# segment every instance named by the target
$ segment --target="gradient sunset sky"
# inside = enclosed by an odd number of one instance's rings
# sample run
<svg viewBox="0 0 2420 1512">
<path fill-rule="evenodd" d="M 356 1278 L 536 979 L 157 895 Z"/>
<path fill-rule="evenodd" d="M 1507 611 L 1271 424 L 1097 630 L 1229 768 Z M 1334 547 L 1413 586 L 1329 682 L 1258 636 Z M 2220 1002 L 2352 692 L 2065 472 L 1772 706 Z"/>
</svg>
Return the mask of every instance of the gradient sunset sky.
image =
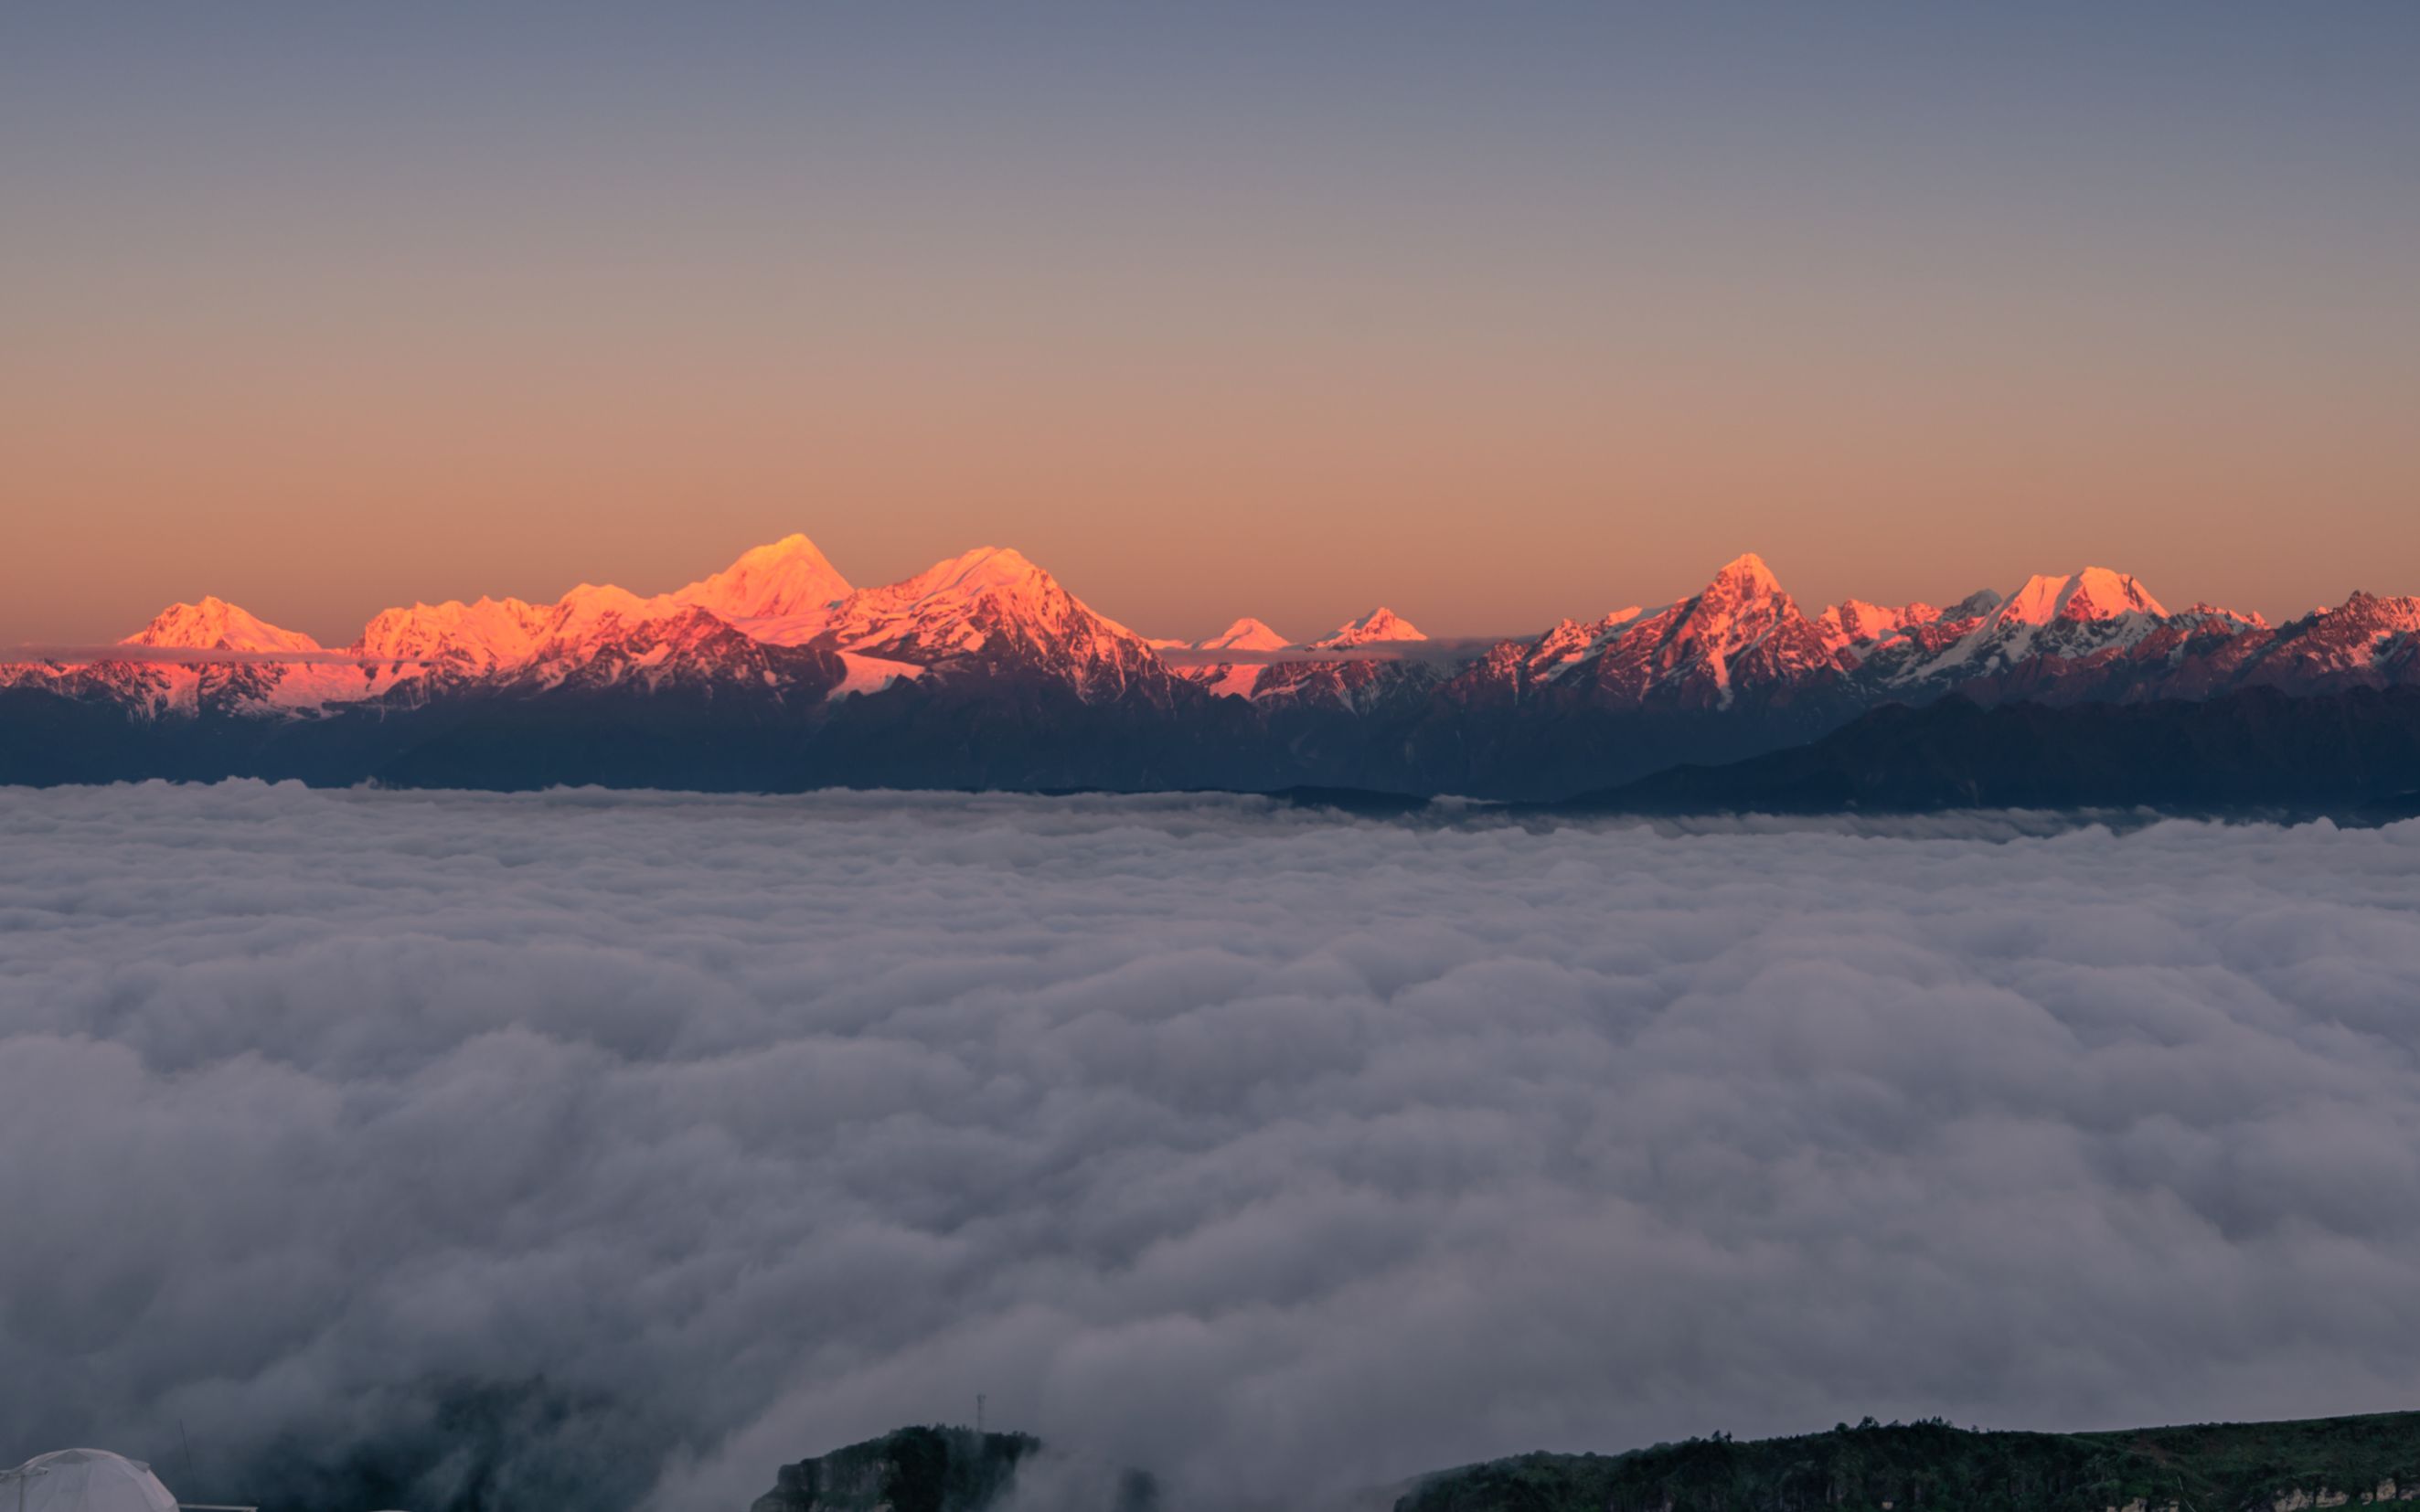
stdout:
<svg viewBox="0 0 2420 1512">
<path fill-rule="evenodd" d="M 214 594 L 339 645 L 380 606 L 486 593 L 550 599 L 581 579 L 664 590 L 796 529 L 867 584 L 986 542 L 1018 547 L 1098 609 L 1151 634 L 1200 636 L 1247 613 L 1304 636 L 1384 601 L 1436 634 L 1500 633 L 1685 594 L 1738 551 L 1760 550 L 1801 600 L 1947 598 L 2096 562 L 2136 573 L 2173 607 L 2207 598 L 2283 617 L 2357 587 L 2420 593 L 2420 5 L 1960 5 L 475 6 L 86 4 L 0 10 L 0 642 L 115 639 L 170 601 Z"/>
</svg>

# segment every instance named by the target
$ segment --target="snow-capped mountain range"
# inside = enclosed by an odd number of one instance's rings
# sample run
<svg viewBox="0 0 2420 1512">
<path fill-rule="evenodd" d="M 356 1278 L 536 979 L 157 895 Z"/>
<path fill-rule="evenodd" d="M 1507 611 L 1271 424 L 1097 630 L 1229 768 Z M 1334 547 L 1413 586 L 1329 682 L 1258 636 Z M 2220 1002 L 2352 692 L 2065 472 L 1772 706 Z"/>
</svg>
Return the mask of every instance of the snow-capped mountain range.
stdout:
<svg viewBox="0 0 2420 1512">
<path fill-rule="evenodd" d="M 1017 551 L 982 547 L 887 586 L 855 587 L 804 534 L 749 549 L 722 572 L 655 596 L 583 582 L 550 605 L 492 598 L 396 607 L 376 614 L 348 646 L 328 648 L 214 597 L 172 606 L 114 647 L 23 654 L 0 663 L 0 690 L 109 708 L 150 723 L 194 717 L 303 722 L 473 705 L 553 709 L 610 698 L 636 710 L 659 698 L 752 717 L 862 724 L 888 711 L 1020 696 L 1119 711 L 1270 768 L 1347 778 L 1390 762 L 1477 784 L 1495 764 L 1585 769 L 1606 742 L 1617 765 L 1661 751 L 1730 753 L 1807 739 L 1882 703 L 1921 704 L 1954 694 L 1982 703 L 2201 700 L 2253 687 L 2299 695 L 2420 685 L 2420 599 L 2360 594 L 2282 625 L 2205 604 L 2172 612 L 2134 577 L 2099 567 L 2028 579 L 2009 593 L 1975 592 L 1947 606 L 1846 601 L 1807 612 L 1758 556 L 1738 557 L 1691 595 L 1654 609 L 1631 606 L 1493 644 L 1435 642 L 1389 608 L 1298 641 L 1249 616 L 1199 641 L 1148 639 L 1092 609 Z M 1020 714 L 1016 739 L 1047 739 L 1047 718 Z"/>
</svg>

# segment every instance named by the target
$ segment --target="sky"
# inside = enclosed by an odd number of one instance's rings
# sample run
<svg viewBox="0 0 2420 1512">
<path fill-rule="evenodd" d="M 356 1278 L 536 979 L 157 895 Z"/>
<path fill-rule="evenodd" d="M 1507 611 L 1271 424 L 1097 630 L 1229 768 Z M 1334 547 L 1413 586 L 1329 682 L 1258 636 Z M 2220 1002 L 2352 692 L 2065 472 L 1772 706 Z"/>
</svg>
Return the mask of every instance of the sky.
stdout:
<svg viewBox="0 0 2420 1512">
<path fill-rule="evenodd" d="M 241 782 L 0 791 L 0 1465 L 70 1443 L 147 1458 L 185 1501 L 442 1511 L 483 1471 L 490 1506 L 744 1508 L 785 1464 L 907 1424 L 989 1417 L 1091 1464 L 1158 1473 L 1171 1512 L 1326 1509 L 1325 1497 L 1489 1456 L 1823 1429 L 1865 1415 L 2058 1430 L 2410 1409 L 2420 1297 L 2420 822 L 2370 830 L 2169 822 L 2118 833 L 2034 814 L 1652 827 L 1374 823 L 1233 796 L 493 795 L 334 792 Z M 402 1467 L 382 1493 L 326 1479 L 351 1462 Z"/>
<path fill-rule="evenodd" d="M 2420 591 L 2420 11 L 2408 5 L 1282 6 L 134 6 L 0 8 L 0 643 L 123 636 L 167 602 L 215 594 L 337 645 L 381 606 L 487 593 L 549 600 L 581 579 L 659 592 L 801 530 L 859 583 L 889 581 L 979 544 L 1016 546 L 1102 611 L 1150 634 L 1201 636 L 1248 613 L 1305 636 L 1385 602 L 1436 634 L 1486 636 L 1683 595 L 1740 551 L 1761 551 L 1802 601 L 1947 599 L 2093 563 L 2135 573 L 2172 606 L 2205 598 L 2283 617 L 2354 590 Z"/>
</svg>

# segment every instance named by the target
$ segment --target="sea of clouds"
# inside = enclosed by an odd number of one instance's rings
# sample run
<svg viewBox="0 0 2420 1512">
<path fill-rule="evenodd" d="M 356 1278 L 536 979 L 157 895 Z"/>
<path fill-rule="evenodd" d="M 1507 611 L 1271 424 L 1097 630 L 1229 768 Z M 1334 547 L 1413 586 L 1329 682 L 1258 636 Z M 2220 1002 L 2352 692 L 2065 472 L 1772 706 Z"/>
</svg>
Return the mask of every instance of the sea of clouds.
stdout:
<svg viewBox="0 0 2420 1512">
<path fill-rule="evenodd" d="M 2019 814 L 1865 825 L 1549 825 L 1357 820 L 1233 797 L 488 795 L 334 793 L 244 784 L 0 793 L 0 1461 L 77 1443 L 147 1457 L 186 1499 L 245 1500 L 316 1485 L 329 1512 L 366 1475 L 415 1512 L 469 1503 L 740 1510 L 790 1461 L 904 1424 L 973 1416 L 1160 1473 L 1175 1509 L 1287 1504 L 1503 1452 L 1805 1430 L 1868 1414 L 2043 1428 L 2420 1408 L 2420 830 L 2159 823 L 2119 831 Z"/>
</svg>

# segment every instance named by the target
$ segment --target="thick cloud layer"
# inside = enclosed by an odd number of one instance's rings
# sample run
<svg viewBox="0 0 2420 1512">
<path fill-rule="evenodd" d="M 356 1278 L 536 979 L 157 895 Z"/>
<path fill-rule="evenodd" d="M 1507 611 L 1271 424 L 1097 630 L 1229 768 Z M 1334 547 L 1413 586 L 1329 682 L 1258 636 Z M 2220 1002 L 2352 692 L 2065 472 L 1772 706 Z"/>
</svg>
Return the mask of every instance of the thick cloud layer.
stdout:
<svg viewBox="0 0 2420 1512">
<path fill-rule="evenodd" d="M 92 1442 L 151 1457 L 188 1499 L 265 1494 L 260 1481 L 373 1466 L 420 1506 L 487 1473 L 565 1504 L 740 1509 L 779 1464 L 908 1421 L 991 1419 L 1165 1474 L 1179 1507 L 1239 1506 L 1535 1446 L 1616 1448 L 1697 1431 L 1793 1431 L 1869 1413 L 2045 1427 L 2420 1406 L 2420 824 L 2363 832 L 2162 824 L 2119 834 L 2009 816 L 1873 825 L 1526 828 L 1355 822 L 1237 799 L 340 795 L 238 784 L 0 795 L 0 1458 Z"/>
</svg>

